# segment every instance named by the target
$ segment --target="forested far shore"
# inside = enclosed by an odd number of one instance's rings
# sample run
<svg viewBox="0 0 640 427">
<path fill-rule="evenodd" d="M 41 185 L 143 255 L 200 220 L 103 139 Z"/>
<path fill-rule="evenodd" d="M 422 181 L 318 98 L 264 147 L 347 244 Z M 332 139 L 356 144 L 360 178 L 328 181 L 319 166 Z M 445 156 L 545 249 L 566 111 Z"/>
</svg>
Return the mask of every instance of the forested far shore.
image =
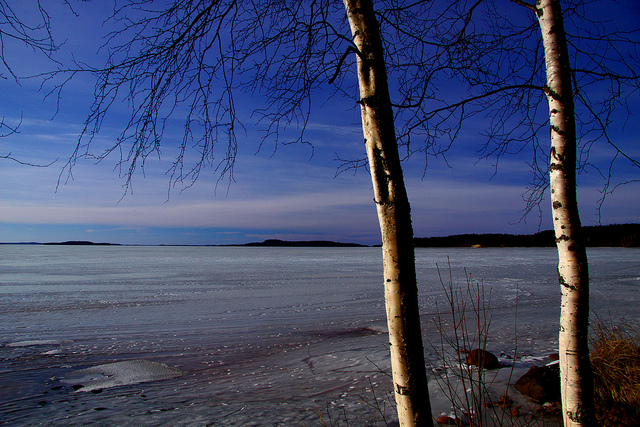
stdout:
<svg viewBox="0 0 640 427">
<path fill-rule="evenodd" d="M 555 239 L 553 230 L 546 230 L 534 234 L 522 235 L 491 233 L 485 234 L 463 234 L 438 237 L 420 237 L 414 238 L 415 247 L 424 248 L 455 247 L 555 247 Z M 583 227 L 585 242 L 586 247 L 640 247 L 640 224 L 617 224 L 613 225 Z M 261 242 L 254 242 L 242 244 L 218 245 L 166 245 L 162 244 L 158 246 L 246 246 L 269 247 L 366 247 L 367 245 L 320 240 L 314 241 L 288 241 L 276 239 L 268 239 Z M 63 245 L 121 245 L 117 243 L 96 243 L 89 241 L 67 241 L 63 242 L 40 243 L 36 242 L 4 243 L 0 244 Z"/>
<path fill-rule="evenodd" d="M 466 234 L 437 237 L 415 238 L 415 247 L 539 247 L 554 247 L 556 244 L 553 230 L 546 230 L 534 234 L 526 235 L 500 234 Z M 585 246 L 590 247 L 640 247 L 640 224 L 615 224 L 613 225 L 583 227 Z"/>
</svg>

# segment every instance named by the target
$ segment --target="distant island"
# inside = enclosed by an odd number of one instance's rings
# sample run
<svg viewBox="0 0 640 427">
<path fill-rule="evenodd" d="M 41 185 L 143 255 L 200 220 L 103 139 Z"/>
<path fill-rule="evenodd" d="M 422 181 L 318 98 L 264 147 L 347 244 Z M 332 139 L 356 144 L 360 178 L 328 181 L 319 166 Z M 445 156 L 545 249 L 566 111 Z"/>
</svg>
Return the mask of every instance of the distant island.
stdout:
<svg viewBox="0 0 640 427">
<path fill-rule="evenodd" d="M 358 244 L 354 243 L 343 243 L 331 241 L 286 241 L 275 239 L 269 239 L 262 242 L 256 242 L 244 244 L 238 246 L 253 246 L 276 247 L 367 247 L 367 245 Z"/>
<path fill-rule="evenodd" d="M 103 246 L 114 245 L 118 245 L 120 244 L 108 243 L 96 243 L 89 241 L 67 241 L 63 242 L 52 242 L 44 243 L 44 245 L 99 245 Z"/>
<path fill-rule="evenodd" d="M 437 237 L 415 238 L 414 243 L 416 247 L 427 248 L 452 247 L 555 247 L 555 236 L 552 229 L 529 235 L 495 234 L 466 234 Z M 582 227 L 586 247 L 640 247 L 640 224 L 614 224 L 614 225 Z"/>
<path fill-rule="evenodd" d="M 247 246 L 270 247 L 368 247 L 365 245 L 354 243 L 345 243 L 330 241 L 324 241 L 320 240 L 316 241 L 287 241 L 276 239 L 269 239 L 261 242 L 254 242 L 243 244 L 215 245 L 185 245 L 177 244 L 173 245 L 161 244 L 157 246 Z M 67 241 L 63 242 L 54 242 L 42 243 L 45 245 L 89 245 L 110 246 L 108 245 L 120 246 L 120 244 L 114 243 L 97 243 L 89 241 Z M 128 245 L 132 247 L 137 245 Z M 29 243 L 32 244 L 40 244 L 38 243 Z"/>
</svg>

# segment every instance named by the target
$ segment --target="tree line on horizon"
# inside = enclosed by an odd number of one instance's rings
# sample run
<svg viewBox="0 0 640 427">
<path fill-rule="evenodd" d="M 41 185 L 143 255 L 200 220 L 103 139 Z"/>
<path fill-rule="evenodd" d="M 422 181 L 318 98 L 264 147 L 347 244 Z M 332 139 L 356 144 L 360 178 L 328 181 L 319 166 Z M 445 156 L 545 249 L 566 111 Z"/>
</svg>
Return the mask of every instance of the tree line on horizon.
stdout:
<svg viewBox="0 0 640 427">
<path fill-rule="evenodd" d="M 556 247 L 554 230 L 545 230 L 532 234 L 486 233 L 470 233 L 429 237 L 415 237 L 413 241 L 416 248 L 474 247 Z M 583 227 L 583 236 L 586 247 L 640 247 L 640 223 L 589 226 Z M 194 245 L 198 246 L 244 246 L 267 247 L 368 247 L 369 245 L 355 243 L 324 240 L 302 241 L 295 241 L 276 239 L 267 239 L 263 241 L 236 244 L 214 245 Z M 73 241 L 48 242 L 44 245 L 119 245 L 118 243 L 83 241 Z M 194 246 L 189 244 L 182 245 L 178 244 L 172 245 L 161 244 L 158 246 Z"/>
<path fill-rule="evenodd" d="M 554 230 L 545 230 L 532 234 L 525 235 L 490 233 L 477 234 L 473 233 L 433 237 L 419 237 L 413 239 L 416 247 L 481 247 L 556 247 L 556 241 Z M 640 224 L 614 224 L 602 226 L 587 226 L 582 228 L 584 245 L 588 247 L 640 247 Z"/>
</svg>

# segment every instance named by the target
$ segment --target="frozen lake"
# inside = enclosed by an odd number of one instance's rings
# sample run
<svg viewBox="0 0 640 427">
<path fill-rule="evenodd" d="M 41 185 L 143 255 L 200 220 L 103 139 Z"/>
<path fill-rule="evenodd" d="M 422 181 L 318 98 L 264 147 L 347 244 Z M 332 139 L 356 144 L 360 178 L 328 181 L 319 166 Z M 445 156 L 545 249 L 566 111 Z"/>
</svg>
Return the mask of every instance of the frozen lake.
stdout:
<svg viewBox="0 0 640 427">
<path fill-rule="evenodd" d="M 325 420 L 346 416 L 356 425 L 372 424 L 385 410 L 388 422 L 394 420 L 384 312 L 380 248 L 159 247 L 0 245 L 0 425 L 319 425 L 319 416 Z M 559 303 L 555 249 L 502 249 L 417 249 L 416 255 L 425 350 L 431 360 L 440 341 L 433 319 L 447 307 L 436 264 L 447 282 L 450 262 L 454 286 L 466 287 L 465 272 L 491 292 L 491 326 L 487 349 L 497 354 L 513 354 L 516 325 L 519 354 L 523 356 L 522 369 L 556 350 Z M 640 249 L 597 248 L 589 250 L 593 312 L 605 320 L 639 322 Z M 434 384 L 432 391 L 437 412 L 442 409 Z"/>
</svg>

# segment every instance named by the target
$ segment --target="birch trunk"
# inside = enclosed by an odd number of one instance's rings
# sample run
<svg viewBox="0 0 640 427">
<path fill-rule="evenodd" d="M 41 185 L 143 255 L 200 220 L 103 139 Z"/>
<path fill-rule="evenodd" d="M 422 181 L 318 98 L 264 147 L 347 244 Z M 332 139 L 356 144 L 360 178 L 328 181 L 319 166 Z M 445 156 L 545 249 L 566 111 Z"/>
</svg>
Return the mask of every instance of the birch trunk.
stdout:
<svg viewBox="0 0 640 427">
<path fill-rule="evenodd" d="M 362 124 L 381 232 L 384 270 L 385 301 L 387 313 L 393 382 L 400 426 L 422 426 L 433 425 L 429 398 L 417 296 L 417 289 L 410 207 L 404 183 L 396 139 L 382 46 L 377 20 L 370 0 L 344 0 L 346 11 L 354 42 L 359 52 L 357 62 Z"/>
<path fill-rule="evenodd" d="M 593 402 L 593 383 L 589 355 L 588 339 L 589 307 L 589 281 L 587 255 L 582 239 L 576 192 L 576 152 L 577 148 L 575 116 L 568 49 L 559 0 L 538 0 L 536 7 L 544 45 L 547 77 L 547 85 L 545 89 L 550 111 L 551 143 L 550 170 L 550 186 L 554 227 L 558 253 L 558 272 L 562 295 L 559 334 L 562 409 L 565 427 L 595 425 Z"/>
</svg>

